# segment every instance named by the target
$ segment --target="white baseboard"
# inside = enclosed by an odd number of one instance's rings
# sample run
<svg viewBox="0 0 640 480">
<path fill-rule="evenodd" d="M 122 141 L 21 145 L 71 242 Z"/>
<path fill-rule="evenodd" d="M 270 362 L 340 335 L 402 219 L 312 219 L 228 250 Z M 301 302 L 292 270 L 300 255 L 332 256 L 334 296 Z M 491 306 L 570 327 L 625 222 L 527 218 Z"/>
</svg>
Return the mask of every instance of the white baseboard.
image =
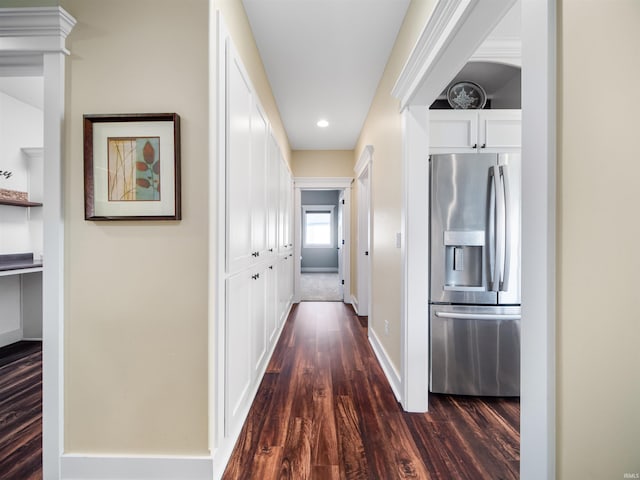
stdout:
<svg viewBox="0 0 640 480">
<path fill-rule="evenodd" d="M 212 456 L 127 456 L 105 455 L 64 454 L 61 458 L 61 480 L 209 480 L 213 479 L 213 467 Z"/>
<path fill-rule="evenodd" d="M 25 341 L 41 341 L 44 340 L 40 337 L 27 337 L 20 340 Z"/>
<path fill-rule="evenodd" d="M 12 344 L 22 340 L 22 333 L 23 335 L 22 329 L 16 329 L 0 334 L 0 347 Z"/>
<path fill-rule="evenodd" d="M 390 360 L 386 351 L 380 342 L 373 329 L 369 328 L 368 331 L 369 342 L 389 382 L 397 401 L 402 403 L 402 398 L 400 394 L 401 390 L 401 379 L 399 374 Z"/>
<path fill-rule="evenodd" d="M 332 267 L 301 267 L 301 273 L 338 273 L 338 268 Z"/>
<path fill-rule="evenodd" d="M 353 295 L 351 295 L 351 303 L 357 315 L 358 313 L 358 302 L 357 298 Z"/>
</svg>

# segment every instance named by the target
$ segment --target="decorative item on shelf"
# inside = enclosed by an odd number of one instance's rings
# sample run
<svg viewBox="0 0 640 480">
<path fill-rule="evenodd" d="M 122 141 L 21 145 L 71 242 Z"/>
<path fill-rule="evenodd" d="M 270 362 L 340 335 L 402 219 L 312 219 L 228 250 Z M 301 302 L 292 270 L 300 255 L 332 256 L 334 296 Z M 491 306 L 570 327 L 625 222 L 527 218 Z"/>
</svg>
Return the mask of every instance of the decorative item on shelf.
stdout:
<svg viewBox="0 0 640 480">
<path fill-rule="evenodd" d="M 28 202 L 28 193 L 26 192 L 12 190 L 4 189 L 0 189 L 0 199 L 5 200 L 19 202 Z"/>
<path fill-rule="evenodd" d="M 487 98 L 486 93 L 482 87 L 475 83 L 466 81 L 454 83 L 448 88 L 447 95 L 447 99 L 450 106 L 454 109 L 481 109 L 485 106 Z"/>
<path fill-rule="evenodd" d="M 180 161 L 180 119 L 177 113 L 148 114 L 84 115 L 85 220 L 181 220 Z"/>
</svg>

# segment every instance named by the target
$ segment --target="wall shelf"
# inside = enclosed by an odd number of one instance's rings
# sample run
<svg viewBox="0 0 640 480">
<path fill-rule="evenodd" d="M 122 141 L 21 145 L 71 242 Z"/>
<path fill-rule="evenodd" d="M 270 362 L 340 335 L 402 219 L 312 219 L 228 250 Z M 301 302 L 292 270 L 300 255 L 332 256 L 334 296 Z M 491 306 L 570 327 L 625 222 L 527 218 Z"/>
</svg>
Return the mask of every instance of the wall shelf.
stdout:
<svg viewBox="0 0 640 480">
<path fill-rule="evenodd" d="M 24 201 L 16 200 L 0 199 L 0 205 L 5 205 L 23 207 L 38 207 L 43 205 L 42 203 L 36 202 Z"/>
</svg>

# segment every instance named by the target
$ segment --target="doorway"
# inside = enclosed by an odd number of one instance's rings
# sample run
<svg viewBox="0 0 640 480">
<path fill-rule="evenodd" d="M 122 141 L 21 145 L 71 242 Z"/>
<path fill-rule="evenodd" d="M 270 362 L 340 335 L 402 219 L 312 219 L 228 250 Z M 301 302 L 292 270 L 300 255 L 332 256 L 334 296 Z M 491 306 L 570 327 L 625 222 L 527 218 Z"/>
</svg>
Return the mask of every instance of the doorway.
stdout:
<svg viewBox="0 0 640 480">
<path fill-rule="evenodd" d="M 302 241 L 301 250 L 300 290 L 301 301 L 343 301 L 343 295 L 341 281 L 342 264 L 341 243 L 343 239 L 341 216 L 343 212 L 340 202 L 343 195 L 342 191 L 336 190 L 301 190 L 301 237 Z"/>
<path fill-rule="evenodd" d="M 351 303 L 350 274 L 350 218 L 351 178 L 295 178 L 295 253 L 294 257 L 295 281 L 295 302 L 306 301 L 335 301 Z"/>
<path fill-rule="evenodd" d="M 555 309 L 555 167 L 556 1 L 545 2 L 522 2 L 522 132 L 523 183 L 522 188 L 522 224 L 523 308 L 521 366 L 521 478 L 555 478 Z M 420 41 L 394 89 L 394 96 L 402 100 L 404 135 L 403 167 L 422 173 L 420 185 L 425 185 L 427 175 L 423 168 L 428 134 L 426 106 L 437 96 L 439 91 L 473 52 L 474 47 L 492 27 L 497 14 L 490 12 L 489 8 L 505 8 L 514 2 L 489 2 L 486 10 L 472 10 L 467 2 L 457 10 L 444 8 L 455 3 L 444 1 L 438 3 L 432 18 L 439 18 L 446 31 L 438 33 L 440 42 Z M 412 287 L 411 269 L 407 268 L 404 280 L 408 309 L 403 315 L 403 360 L 410 358 L 403 366 L 404 402 L 411 402 L 411 396 L 419 398 L 427 388 L 423 371 L 429 354 L 412 342 L 424 325 L 425 314 L 408 310 L 424 300 Z M 408 188 L 407 226 L 415 225 L 422 216 L 415 199 L 420 197 L 416 188 Z M 418 259 L 422 271 L 428 269 L 428 259 L 408 254 L 405 266 L 415 267 Z M 415 240 L 424 237 L 422 230 L 415 233 L 409 227 L 406 240 L 408 246 L 424 244 Z M 412 175 L 407 182 L 408 187 L 414 187 L 418 175 Z M 425 58 L 433 59 L 425 65 Z M 421 39 L 429 39 L 424 33 Z"/>
</svg>

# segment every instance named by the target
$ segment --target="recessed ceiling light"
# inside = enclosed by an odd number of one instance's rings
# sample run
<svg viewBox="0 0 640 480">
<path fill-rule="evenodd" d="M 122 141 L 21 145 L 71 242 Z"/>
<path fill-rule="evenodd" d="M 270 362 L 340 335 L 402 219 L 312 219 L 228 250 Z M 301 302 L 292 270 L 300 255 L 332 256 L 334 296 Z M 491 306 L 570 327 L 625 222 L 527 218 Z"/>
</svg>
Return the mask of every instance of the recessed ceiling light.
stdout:
<svg viewBox="0 0 640 480">
<path fill-rule="evenodd" d="M 317 126 L 321 128 L 325 128 L 329 126 L 329 122 L 326 120 L 322 119 L 317 122 Z"/>
</svg>

